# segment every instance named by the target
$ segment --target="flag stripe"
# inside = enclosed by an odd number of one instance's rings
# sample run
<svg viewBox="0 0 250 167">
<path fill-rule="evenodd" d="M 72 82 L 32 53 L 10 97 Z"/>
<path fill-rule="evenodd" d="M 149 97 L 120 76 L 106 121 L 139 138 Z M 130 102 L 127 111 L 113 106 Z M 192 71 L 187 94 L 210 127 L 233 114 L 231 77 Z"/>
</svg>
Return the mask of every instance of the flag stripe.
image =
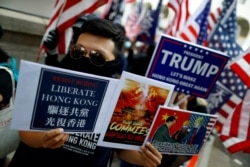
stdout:
<svg viewBox="0 0 250 167">
<path fill-rule="evenodd" d="M 204 140 L 205 143 L 211 133 L 212 129 L 213 129 L 215 124 L 217 120 L 217 117 L 211 117 L 209 120 L 208 124 L 206 126 L 207 129 L 206 134 Z"/>
<path fill-rule="evenodd" d="M 232 70 L 236 73 L 247 86 L 249 89 L 250 87 L 250 53 L 247 53 L 247 54 L 235 62 L 230 65 L 232 66 L 230 66 Z"/>
<path fill-rule="evenodd" d="M 221 11 L 221 7 L 218 7 L 214 12 L 210 12 L 209 16 L 208 17 L 208 34 L 210 34 L 210 33 L 217 23 L 217 21 L 220 15 Z"/>
<path fill-rule="evenodd" d="M 244 98 L 244 99 L 235 109 L 230 115 L 225 122 L 221 133 L 223 135 L 236 137 L 245 140 L 250 140 L 250 133 L 249 129 L 250 119 L 250 112 L 249 114 L 250 108 L 250 103 L 249 105 L 250 99 L 250 90 L 248 90 Z"/>
<path fill-rule="evenodd" d="M 241 112 L 240 116 L 239 125 L 239 132 L 238 137 L 244 139 L 250 140 L 250 108 L 249 101 L 250 103 L 249 99 L 248 100 L 248 101 L 245 100 L 247 96 L 248 99 L 249 97 L 250 99 L 250 93 L 247 93 L 246 96 L 244 99 Z"/>
<path fill-rule="evenodd" d="M 203 44 L 204 42 L 207 38 L 207 32 L 208 20 L 208 16 L 210 11 L 211 1 L 209 0 L 204 1 L 206 2 L 201 3 L 201 4 L 197 9 L 194 14 L 191 15 L 188 19 L 184 26 L 176 36 L 183 39 L 184 40 L 195 43 L 199 44 Z"/>
<path fill-rule="evenodd" d="M 232 96 L 238 97 L 238 100 L 234 101 L 235 105 L 229 105 L 233 107 L 230 110 L 227 106 L 228 112 L 227 110 L 228 115 L 222 119 L 218 119 L 225 122 L 220 122 L 221 128 L 219 132 L 220 138 L 224 145 L 230 153 L 234 153 L 239 151 L 243 151 L 250 147 L 250 141 L 233 136 L 232 137 L 232 132 L 237 133 L 237 134 L 242 133 L 239 129 L 241 125 L 240 115 L 235 116 L 235 111 L 241 111 L 239 106 L 244 97 L 246 93 L 246 86 L 240 78 L 236 74 L 231 68 L 225 68 L 222 72 L 220 77 L 217 82 L 220 82 L 225 87 L 220 91 L 225 94 L 223 101 L 224 103 L 228 103 L 228 97 L 231 96 L 229 99 L 232 101 Z M 219 17 L 218 18 L 218 22 L 215 27 L 210 33 L 209 38 L 209 47 L 220 51 L 225 53 L 230 57 L 230 61 L 234 59 L 242 53 L 242 48 L 237 44 L 236 39 L 237 35 L 235 30 L 237 27 L 236 7 L 237 0 L 223 0 L 223 7 Z M 233 120 L 234 117 L 237 120 Z"/>
<path fill-rule="evenodd" d="M 197 25 L 190 25 L 188 28 L 189 32 L 188 30 L 188 34 L 185 30 L 185 34 L 184 32 L 180 33 L 180 38 L 186 41 L 192 42 L 197 41 L 198 37 L 198 33 L 199 29 Z M 195 27 L 197 28 L 194 28 Z"/>
<path fill-rule="evenodd" d="M 182 30 L 183 27 L 189 15 L 188 12 L 188 0 L 184 0 L 184 3 L 182 0 L 182 4 L 183 3 L 186 5 L 181 5 L 180 3 L 179 7 L 182 9 L 179 11 L 180 16 L 179 14 L 179 17 L 177 17 L 177 25 L 176 27 L 177 33 Z"/>
<path fill-rule="evenodd" d="M 194 37 L 196 40 L 198 37 L 198 32 L 196 30 L 199 28 L 195 26 L 197 28 L 194 28 L 194 25 L 192 25 L 187 28 L 191 31 L 190 32 Z"/>
<path fill-rule="evenodd" d="M 66 6 L 65 4 L 65 9 L 63 10 L 63 14 L 61 15 L 60 20 L 58 24 L 60 25 L 59 28 L 60 29 L 64 30 L 71 26 L 79 16 L 80 15 L 86 13 L 91 13 L 97 8 L 104 4 L 108 0 L 97 1 L 94 3 L 90 0 L 80 0 L 78 1 L 67 1 Z"/>
<path fill-rule="evenodd" d="M 41 42 L 40 50 L 40 54 L 46 52 L 46 48 L 43 46 L 43 42 L 46 38 L 49 32 L 52 30 L 57 28 L 59 35 L 59 41 L 57 49 L 58 49 L 58 54 L 62 54 L 63 55 L 67 53 L 70 42 L 72 35 L 71 28 L 70 28 L 81 14 L 94 12 L 96 9 L 105 4 L 108 0 L 76 0 L 72 1 L 68 0 L 57 0 L 55 3 L 51 18 L 46 28 L 46 29 L 45 33 Z"/>
<path fill-rule="evenodd" d="M 225 123 L 224 125 L 226 126 L 223 126 L 229 128 L 229 134 L 227 135 L 232 136 L 238 137 L 237 136 L 239 135 L 237 135 L 239 130 L 240 118 L 241 111 L 242 107 L 242 101 L 235 109 L 231 115 L 233 116 L 231 117 L 229 117 Z M 228 122 L 230 123 L 227 123 Z M 236 127 L 233 127 L 234 126 Z"/>
<path fill-rule="evenodd" d="M 223 141 L 223 145 L 226 147 L 229 152 L 233 154 L 234 153 L 241 151 L 245 149 L 249 149 L 250 145 L 250 141 L 248 140 L 244 140 L 233 137 L 230 137 L 221 135 L 219 136 L 222 141 Z"/>
<path fill-rule="evenodd" d="M 232 95 L 220 109 L 217 114 L 218 116 L 218 120 L 216 124 L 216 126 L 218 129 L 218 133 L 221 133 L 222 129 L 223 126 L 227 118 L 230 114 L 231 113 L 232 113 L 236 106 L 240 104 L 241 100 L 242 99 L 235 95 Z"/>
<path fill-rule="evenodd" d="M 52 26 L 53 22 L 55 24 L 56 21 L 57 23 L 58 18 L 60 15 L 61 14 L 64 3 L 64 0 L 57 0 L 55 4 L 54 9 L 52 15 L 52 17 L 51 17 L 49 22 L 47 26 L 47 28 Z"/>
<path fill-rule="evenodd" d="M 189 12 L 188 10 L 189 4 L 189 0 L 169 0 L 167 6 L 174 11 L 175 15 L 174 17 L 168 25 L 166 29 L 166 34 L 170 35 L 175 36 L 181 31 L 185 24 L 189 16 Z"/>
</svg>

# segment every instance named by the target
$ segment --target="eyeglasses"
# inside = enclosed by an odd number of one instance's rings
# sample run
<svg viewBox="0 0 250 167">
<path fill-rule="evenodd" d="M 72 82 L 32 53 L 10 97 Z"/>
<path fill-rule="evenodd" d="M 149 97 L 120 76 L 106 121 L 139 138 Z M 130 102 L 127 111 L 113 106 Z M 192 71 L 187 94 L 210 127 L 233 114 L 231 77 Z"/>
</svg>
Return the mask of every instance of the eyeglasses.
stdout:
<svg viewBox="0 0 250 167">
<path fill-rule="evenodd" d="M 72 46 L 70 50 L 70 54 L 71 58 L 76 59 L 81 59 L 84 55 L 84 57 L 88 57 L 90 61 L 93 65 L 100 67 L 104 66 L 106 62 L 106 59 L 104 55 L 98 51 L 94 50 L 89 50 L 83 47 L 84 46 L 77 45 L 73 45 L 75 46 Z M 88 56 L 87 55 L 88 53 Z"/>
</svg>

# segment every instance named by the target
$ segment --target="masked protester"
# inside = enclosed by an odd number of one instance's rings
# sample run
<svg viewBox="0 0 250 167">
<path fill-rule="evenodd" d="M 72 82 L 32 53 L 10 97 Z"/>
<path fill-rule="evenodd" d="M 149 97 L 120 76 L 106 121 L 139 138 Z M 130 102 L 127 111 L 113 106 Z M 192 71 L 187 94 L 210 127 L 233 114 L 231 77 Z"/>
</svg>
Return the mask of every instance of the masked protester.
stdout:
<svg viewBox="0 0 250 167">
<path fill-rule="evenodd" d="M 158 152 L 156 148 L 149 143 L 144 146 L 142 146 L 140 151 L 130 150 L 124 150 L 102 147 L 98 146 L 84 149 L 83 147 L 79 147 L 78 143 L 74 144 L 74 142 L 68 143 L 68 138 L 74 135 L 78 138 L 90 143 L 96 139 L 92 136 L 98 135 L 93 133 L 84 133 L 72 134 L 64 133 L 63 129 L 57 128 L 45 132 L 21 131 L 19 133 L 21 141 L 9 166 L 9 167 L 36 166 L 56 167 L 54 166 L 67 167 L 71 166 L 78 167 L 88 166 L 91 167 L 107 167 L 110 156 L 112 153 L 116 153 L 119 157 L 121 159 L 131 163 L 149 167 L 153 167 L 160 164 L 162 155 Z M 98 18 L 94 18 L 84 22 L 78 32 L 78 34 L 74 41 L 69 53 L 60 61 L 57 60 L 57 55 L 48 55 L 46 59 L 46 64 L 56 66 L 62 68 L 109 77 L 113 77 L 117 74 L 117 70 L 121 64 L 120 60 L 124 39 L 124 35 L 119 27 L 110 21 Z M 81 153 L 75 149 L 74 148 L 81 149 Z M 65 146 L 69 146 L 66 148 L 72 148 L 71 150 L 65 148 Z"/>
</svg>

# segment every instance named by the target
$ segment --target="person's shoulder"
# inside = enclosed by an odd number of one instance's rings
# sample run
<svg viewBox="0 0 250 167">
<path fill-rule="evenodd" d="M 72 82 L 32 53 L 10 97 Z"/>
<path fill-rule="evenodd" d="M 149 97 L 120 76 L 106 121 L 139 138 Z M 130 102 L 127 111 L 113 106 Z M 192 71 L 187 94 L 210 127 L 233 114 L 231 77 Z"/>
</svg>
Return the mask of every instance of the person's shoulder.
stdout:
<svg viewBox="0 0 250 167">
<path fill-rule="evenodd" d="M 13 76 L 13 72 L 12 71 L 9 67 L 3 66 L 0 65 L 0 79 L 3 80 L 11 80 L 12 76 Z"/>
<path fill-rule="evenodd" d="M 1 77 L 6 76 L 10 76 L 10 69 L 9 71 L 7 67 L 1 67 L 0 65 L 0 73 Z"/>
</svg>

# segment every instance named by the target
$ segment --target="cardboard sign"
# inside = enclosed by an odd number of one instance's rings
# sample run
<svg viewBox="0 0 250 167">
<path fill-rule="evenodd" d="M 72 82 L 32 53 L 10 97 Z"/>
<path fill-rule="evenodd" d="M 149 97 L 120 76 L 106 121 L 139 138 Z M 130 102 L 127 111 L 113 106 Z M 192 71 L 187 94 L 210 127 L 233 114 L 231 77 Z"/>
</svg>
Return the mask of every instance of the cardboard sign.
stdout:
<svg viewBox="0 0 250 167">
<path fill-rule="evenodd" d="M 109 110 L 110 100 L 119 80 L 68 70 L 25 61 L 21 61 L 21 65 L 15 100 L 11 127 L 14 129 L 23 130 L 27 130 L 42 131 L 61 127 L 67 132 L 99 132 L 102 127 L 102 123 Z"/>
<path fill-rule="evenodd" d="M 228 56 L 223 53 L 213 50 L 209 48 L 188 42 L 177 39 L 166 35 L 162 35 L 157 45 L 152 58 L 146 74 L 147 77 L 175 85 L 175 91 L 196 96 L 206 98 L 213 87 L 220 74 L 224 68 L 229 58 Z"/>
</svg>

